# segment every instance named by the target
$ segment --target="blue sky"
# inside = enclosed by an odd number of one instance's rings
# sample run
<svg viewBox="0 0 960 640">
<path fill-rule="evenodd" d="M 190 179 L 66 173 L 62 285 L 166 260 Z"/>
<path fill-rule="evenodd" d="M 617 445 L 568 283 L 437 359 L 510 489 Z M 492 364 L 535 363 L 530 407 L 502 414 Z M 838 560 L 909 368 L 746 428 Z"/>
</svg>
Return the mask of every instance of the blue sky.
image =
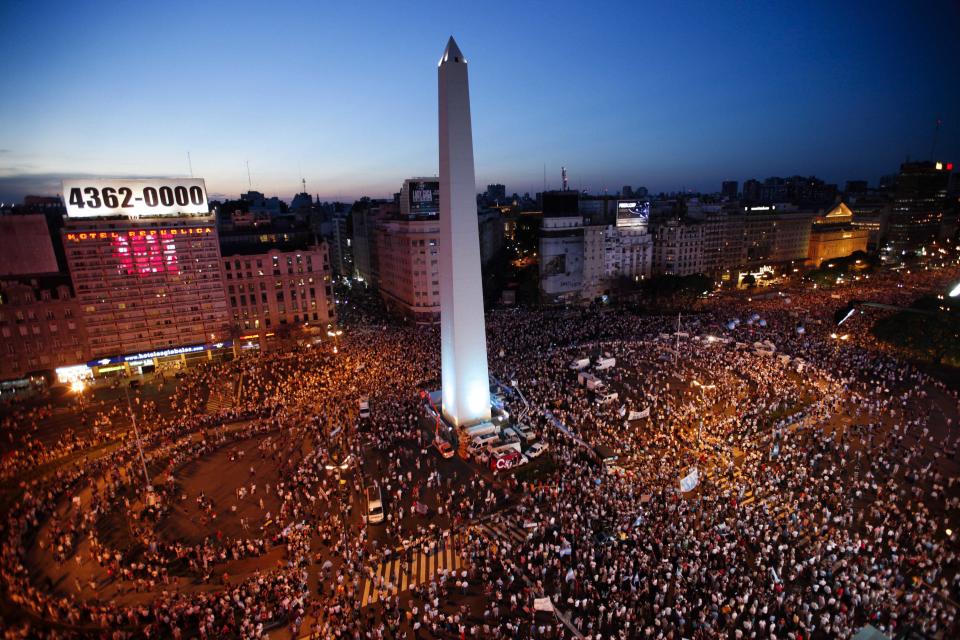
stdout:
<svg viewBox="0 0 960 640">
<path fill-rule="evenodd" d="M 548 187 L 558 187 L 561 164 L 567 166 L 572 186 L 597 191 L 643 185 L 655 191 L 719 189 L 720 180 L 811 173 L 832 181 L 876 178 L 896 171 L 901 161 L 929 157 L 936 118 L 942 118 L 937 157 L 960 160 L 960 5 L 955 2 L 734 3 L 718 2 L 344 3 L 322 2 L 37 2 L 8 0 L 0 5 L 0 91 L 0 200 L 20 199 L 26 193 L 55 193 L 60 178 L 83 174 L 109 176 L 186 175 L 190 151 L 195 176 L 206 178 L 210 193 L 235 195 L 247 188 L 247 160 L 255 189 L 289 198 L 306 178 L 308 191 L 327 199 L 387 195 L 398 190 L 403 178 L 437 172 L 436 62 L 453 33 L 470 64 L 477 183 L 503 182 L 510 192 L 540 191 L 546 165 Z"/>
</svg>

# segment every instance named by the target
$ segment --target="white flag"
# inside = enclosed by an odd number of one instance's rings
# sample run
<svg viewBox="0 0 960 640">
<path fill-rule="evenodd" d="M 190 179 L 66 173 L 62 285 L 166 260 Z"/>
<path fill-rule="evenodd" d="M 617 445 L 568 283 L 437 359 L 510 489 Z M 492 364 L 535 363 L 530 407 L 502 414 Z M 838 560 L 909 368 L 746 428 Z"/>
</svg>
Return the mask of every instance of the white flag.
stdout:
<svg viewBox="0 0 960 640">
<path fill-rule="evenodd" d="M 631 421 L 640 419 L 642 417 L 641 412 L 631 410 L 629 413 L 628 420 Z"/>
<path fill-rule="evenodd" d="M 695 466 L 688 475 L 680 479 L 680 487 L 682 492 L 690 492 L 698 485 L 699 479 L 698 470 Z"/>
<path fill-rule="evenodd" d="M 543 598 L 536 598 L 534 601 L 534 610 L 552 612 L 554 609 L 551 601 L 549 597 Z"/>
</svg>

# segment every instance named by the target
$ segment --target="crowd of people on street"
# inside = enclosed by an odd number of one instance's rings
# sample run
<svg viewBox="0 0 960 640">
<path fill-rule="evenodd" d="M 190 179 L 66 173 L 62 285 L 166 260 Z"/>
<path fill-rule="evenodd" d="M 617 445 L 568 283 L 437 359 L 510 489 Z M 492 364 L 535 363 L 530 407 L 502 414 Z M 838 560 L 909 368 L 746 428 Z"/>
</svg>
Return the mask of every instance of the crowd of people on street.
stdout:
<svg viewBox="0 0 960 640">
<path fill-rule="evenodd" d="M 127 403 L 91 405 L 73 411 L 84 423 L 51 435 L 45 425 L 58 413 L 51 405 L 17 406 L 2 421 L 9 440 L 0 478 L 13 488 L 0 529 L 0 575 L 4 598 L 18 614 L 8 637 L 264 637 L 269 633 L 320 638 L 847 638 L 868 623 L 889 634 L 910 628 L 941 639 L 960 634 L 956 606 L 960 596 L 956 528 L 958 512 L 958 392 L 872 338 L 866 315 L 851 318 L 839 339 L 830 315 L 843 302 L 802 287 L 777 296 L 706 298 L 681 317 L 635 313 L 623 308 L 496 310 L 487 315 L 489 366 L 505 402 L 505 409 L 529 422 L 549 453 L 507 475 L 439 456 L 431 446 L 435 433 L 420 392 L 439 388 L 439 334 L 435 328 L 372 324 L 372 313 L 331 341 L 251 355 L 194 368 L 157 400 L 135 398 L 139 439 L 130 427 Z M 901 305 L 956 278 L 955 271 L 878 275 L 848 285 L 843 295 Z M 443 568 L 403 591 L 375 571 L 383 562 L 444 553 L 449 547 L 462 561 L 462 569 Z M 581 384 L 572 360 L 615 357 L 614 367 L 596 373 L 612 400 Z M 206 406 L 212 387 L 236 383 L 236 402 L 212 412 Z M 386 506 L 383 524 L 367 522 L 366 489 L 376 486 Z M 481 522 L 520 527 L 523 539 L 493 537 Z M 216 488 L 199 479 L 214 459 L 219 467 Z M 359 415 L 359 400 L 369 401 L 370 417 Z M 377 597 L 362 607 L 371 586 Z"/>
</svg>

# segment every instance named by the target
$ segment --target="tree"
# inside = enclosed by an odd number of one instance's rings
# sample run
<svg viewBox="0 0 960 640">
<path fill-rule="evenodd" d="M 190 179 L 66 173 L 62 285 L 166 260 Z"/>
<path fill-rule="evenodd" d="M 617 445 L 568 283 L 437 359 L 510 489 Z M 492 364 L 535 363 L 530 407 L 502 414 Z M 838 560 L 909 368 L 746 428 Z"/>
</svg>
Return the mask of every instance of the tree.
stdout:
<svg viewBox="0 0 960 640">
<path fill-rule="evenodd" d="M 756 286 L 756 277 L 752 274 L 747 274 L 741 281 L 743 285 L 749 288 Z"/>
<path fill-rule="evenodd" d="M 928 312 L 923 314 L 906 311 L 899 311 L 879 319 L 872 328 L 872 333 L 877 339 L 913 352 L 920 358 L 929 359 L 938 364 L 945 362 L 954 366 L 960 366 L 960 304 L 951 300 L 942 300 L 932 297 L 925 297 L 914 302 L 912 308 Z"/>
</svg>

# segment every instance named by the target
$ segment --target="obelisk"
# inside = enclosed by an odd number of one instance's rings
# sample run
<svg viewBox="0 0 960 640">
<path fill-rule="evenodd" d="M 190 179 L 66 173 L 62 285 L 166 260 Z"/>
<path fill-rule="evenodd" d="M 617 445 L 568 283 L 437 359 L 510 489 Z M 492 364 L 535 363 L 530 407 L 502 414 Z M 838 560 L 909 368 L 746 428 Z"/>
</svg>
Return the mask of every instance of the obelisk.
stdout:
<svg viewBox="0 0 960 640">
<path fill-rule="evenodd" d="M 491 411 L 480 261 L 479 237 L 467 63 L 452 36 L 440 61 L 438 73 L 439 102 L 440 252 L 442 403 L 442 411 L 447 421 L 457 426 L 467 426 L 490 419 Z"/>
</svg>

